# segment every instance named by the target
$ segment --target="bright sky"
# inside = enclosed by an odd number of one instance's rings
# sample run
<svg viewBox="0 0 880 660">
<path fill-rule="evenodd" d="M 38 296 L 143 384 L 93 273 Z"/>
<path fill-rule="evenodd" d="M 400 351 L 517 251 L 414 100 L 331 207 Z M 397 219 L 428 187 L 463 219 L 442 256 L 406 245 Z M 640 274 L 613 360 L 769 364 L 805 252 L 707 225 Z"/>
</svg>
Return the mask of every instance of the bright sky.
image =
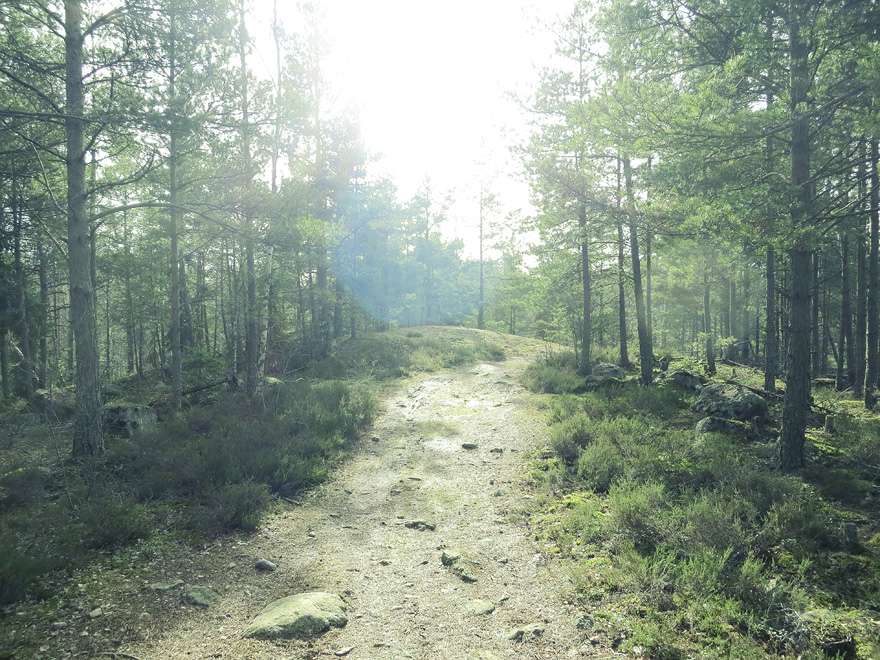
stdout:
<svg viewBox="0 0 880 660">
<path fill-rule="evenodd" d="M 511 101 L 504 98 L 505 92 L 529 90 L 537 78 L 536 67 L 551 56 L 554 38 L 537 24 L 552 23 L 557 16 L 568 12 L 574 0 L 315 0 L 324 9 L 333 52 L 333 80 L 339 84 L 341 98 L 351 98 L 361 107 L 362 133 L 369 150 L 383 158 L 371 168 L 387 174 L 396 182 L 402 199 L 409 198 L 429 175 L 436 194 L 454 191 L 456 203 L 447 233 L 467 237 L 479 210 L 474 199 L 478 174 L 477 160 L 490 160 L 489 172 L 501 172 L 493 187 L 502 195 L 504 208 L 510 210 L 527 205 L 527 189 L 504 176 L 516 168 L 507 150 L 512 138 L 505 138 L 505 130 L 522 130 L 523 120 Z M 256 0 L 261 10 L 271 12 L 272 0 Z M 275 57 L 269 50 L 261 55 L 271 62 Z"/>
</svg>

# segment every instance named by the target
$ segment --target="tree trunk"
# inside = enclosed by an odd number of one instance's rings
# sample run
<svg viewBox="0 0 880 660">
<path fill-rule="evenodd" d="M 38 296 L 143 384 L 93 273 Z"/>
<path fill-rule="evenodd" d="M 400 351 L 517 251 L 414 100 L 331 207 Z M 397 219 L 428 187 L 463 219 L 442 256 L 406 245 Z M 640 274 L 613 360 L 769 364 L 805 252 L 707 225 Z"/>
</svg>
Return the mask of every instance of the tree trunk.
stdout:
<svg viewBox="0 0 880 660">
<path fill-rule="evenodd" d="M 617 223 L 617 249 L 618 299 L 618 317 L 620 366 L 625 367 L 629 366 L 627 327 L 625 297 L 626 288 L 625 267 L 625 243 L 623 222 L 618 214 Z M 618 211 L 621 206 L 620 200 L 622 195 L 621 170 L 622 163 L 620 158 L 617 158 L 617 171 Z"/>
<path fill-rule="evenodd" d="M 645 291 L 646 313 L 646 324 L 649 341 L 653 349 L 653 318 L 652 295 L 652 280 L 653 276 L 652 267 L 652 232 L 648 230 L 645 234 Z"/>
<path fill-rule="evenodd" d="M 170 308 L 171 314 L 169 335 L 171 358 L 171 409 L 176 413 L 180 411 L 182 403 L 182 371 L 180 289 L 180 265 L 179 238 L 180 214 L 178 208 L 179 201 L 178 197 L 179 189 L 177 172 L 179 161 L 177 126 L 178 121 L 183 121 L 182 117 L 173 116 L 170 123 L 168 172 L 169 178 L 169 201 L 171 205 L 169 212 L 169 226 L 170 248 L 169 260 L 170 290 Z M 176 85 L 177 70 L 176 53 L 177 36 L 176 31 L 176 17 L 172 8 L 170 15 L 169 56 L 169 103 L 177 108 Z"/>
<path fill-rule="evenodd" d="M 778 317 L 776 303 L 776 277 L 775 250 L 768 246 L 766 260 L 766 282 L 767 286 L 766 297 L 766 320 L 764 389 L 771 392 L 776 392 L 776 380 L 779 370 L 779 352 Z"/>
<path fill-rule="evenodd" d="M 587 214 L 585 204 L 580 204 L 578 211 L 578 222 L 580 231 L 582 283 L 582 302 L 583 306 L 581 335 L 582 351 L 579 372 L 584 376 L 590 375 L 592 370 L 591 356 L 592 330 L 591 283 L 591 266 L 589 252 L 589 239 L 587 231 Z"/>
<path fill-rule="evenodd" d="M 821 292 L 820 289 L 820 259 L 818 251 L 813 253 L 811 272 L 811 372 L 814 378 L 822 375 L 821 370 L 821 356 L 820 311 Z"/>
<path fill-rule="evenodd" d="M 740 339 L 740 352 L 741 358 L 744 363 L 749 363 L 750 357 L 750 332 L 751 326 L 749 316 L 749 300 L 751 293 L 751 283 L 750 270 L 747 264 L 743 274 L 743 286 L 742 297 L 740 307 L 741 312 L 740 327 L 741 334 Z"/>
<path fill-rule="evenodd" d="M 239 56 L 241 88 L 240 108 L 242 113 L 241 136 L 241 145 L 244 173 L 244 203 L 243 230 L 245 245 L 246 291 L 245 345 L 244 352 L 245 359 L 246 393 L 250 396 L 258 395 L 262 387 L 263 378 L 259 371 L 260 351 L 259 344 L 260 332 L 259 309 L 256 291 L 256 275 L 254 226 L 250 195 L 252 186 L 253 168 L 251 149 L 249 91 L 247 65 L 247 36 L 245 16 L 245 0 L 240 0 L 239 9 Z"/>
<path fill-rule="evenodd" d="M 841 391 L 848 388 L 847 367 L 852 368 L 852 320 L 850 294 L 849 255 L 849 239 L 846 233 L 840 235 L 842 259 L 841 270 L 841 311 L 838 342 L 839 346 L 836 376 L 836 389 Z"/>
<path fill-rule="evenodd" d="M 780 465 L 783 470 L 790 471 L 803 466 L 805 433 L 810 403 L 810 299 L 811 253 L 807 246 L 798 246 L 790 251 L 790 308 L 788 361 L 780 438 Z M 791 171 L 791 184 L 796 194 L 790 212 L 791 225 L 797 229 L 807 226 L 810 222 L 812 196 L 810 176 L 810 159 L 811 155 L 810 128 L 807 112 L 808 62 L 808 47 L 801 37 L 798 12 L 804 10 L 793 3 L 789 17 L 790 81 L 791 138 L 790 145 Z"/>
<path fill-rule="evenodd" d="M 629 229 L 632 267 L 637 318 L 637 330 L 639 342 L 639 355 L 642 384 L 647 385 L 653 384 L 653 352 L 648 332 L 643 288 L 642 286 L 641 269 L 637 229 L 631 215 Z M 623 156 L 623 162 L 625 182 L 627 194 L 627 206 L 630 213 L 634 213 L 634 196 L 632 188 L 632 170 L 628 156 Z"/>
<path fill-rule="evenodd" d="M 75 346 L 75 373 L 76 411 L 73 426 L 73 455 L 94 455 L 103 452 L 104 444 L 101 417 L 98 347 L 94 295 L 90 272 L 90 239 L 89 222 L 86 212 L 86 166 L 84 144 L 84 107 L 82 11 L 81 0 L 65 0 L 65 56 L 66 112 L 65 120 L 67 181 L 67 233 L 71 321 Z"/>
<path fill-rule="evenodd" d="M 0 327 L 0 386 L 2 386 L 2 398 L 7 401 L 11 396 L 11 391 L 9 375 L 7 336 L 6 328 Z"/>
<path fill-rule="evenodd" d="M 705 269 L 703 277 L 703 289 L 704 293 L 703 298 L 703 329 L 705 336 L 705 354 L 707 365 L 707 370 L 709 374 L 715 374 L 716 370 L 714 340 L 714 336 L 712 331 L 710 299 L 710 285 L 708 275 L 708 269 Z"/>
<path fill-rule="evenodd" d="M 33 398 L 34 388 L 34 365 L 31 347 L 30 327 L 28 313 L 27 278 L 22 259 L 21 239 L 23 214 L 16 190 L 13 190 L 13 236 L 14 268 L 16 288 L 16 316 L 15 331 L 18 339 L 21 356 L 19 364 L 20 380 L 23 397 L 28 401 Z"/>
<path fill-rule="evenodd" d="M 38 261 L 38 271 L 40 292 L 39 345 L 39 361 L 37 373 L 38 386 L 42 388 L 46 387 L 48 380 L 48 322 L 50 305 L 49 301 L 48 258 L 41 238 L 37 243 Z"/>
<path fill-rule="evenodd" d="M 625 259 L 624 249 L 625 241 L 623 224 L 619 219 L 617 223 L 618 242 L 618 317 L 620 366 L 625 367 L 629 366 L 630 362 L 628 351 L 627 318 L 626 315 L 626 292 Z"/>
<path fill-rule="evenodd" d="M 870 159 L 869 163 L 870 181 L 870 249 L 868 266 L 867 301 L 867 352 L 864 388 L 864 400 L 866 408 L 872 409 L 876 403 L 876 389 L 880 372 L 880 312 L 880 268 L 878 268 L 878 248 L 880 248 L 880 193 L 878 177 L 878 141 L 873 138 L 870 142 Z"/>
</svg>

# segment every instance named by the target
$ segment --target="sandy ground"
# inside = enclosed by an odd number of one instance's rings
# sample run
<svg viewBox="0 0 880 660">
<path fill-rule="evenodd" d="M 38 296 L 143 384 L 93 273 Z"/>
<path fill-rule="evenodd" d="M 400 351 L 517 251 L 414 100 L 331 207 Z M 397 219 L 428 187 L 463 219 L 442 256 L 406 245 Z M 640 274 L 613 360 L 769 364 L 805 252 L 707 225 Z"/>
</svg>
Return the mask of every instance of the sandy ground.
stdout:
<svg viewBox="0 0 880 660">
<path fill-rule="evenodd" d="M 590 643 L 572 622 L 579 611 L 570 598 L 571 583 L 561 563 L 546 561 L 537 550 L 528 526 L 529 492 L 527 474 L 530 457 L 543 445 L 544 419 L 532 396 L 518 384 L 529 357 L 521 355 L 499 363 L 473 365 L 408 379 L 384 401 L 378 421 L 328 483 L 310 493 L 298 504 L 290 503 L 255 535 L 222 540 L 198 552 L 183 553 L 177 558 L 164 557 L 141 567 L 139 579 L 120 578 L 121 590 L 115 599 L 95 597 L 89 606 L 103 607 L 100 616 L 78 628 L 56 631 L 51 635 L 90 637 L 88 656 L 72 651 L 64 657 L 135 658 L 139 660 L 233 658 L 249 660 L 342 657 L 358 660 L 406 659 L 485 660 L 516 658 L 605 658 L 620 655 Z M 310 641 L 267 642 L 242 639 L 241 633 L 267 603 L 301 591 L 330 591 L 348 600 L 348 625 Z M 181 604 L 181 586 L 164 592 L 148 588 L 150 582 L 177 580 L 211 587 L 223 595 L 223 602 L 208 611 Z M 442 550 L 458 548 L 470 559 L 476 582 L 466 584 L 440 562 Z M 493 613 L 481 617 L 468 613 L 468 603 L 482 598 L 496 605 Z M 511 631 L 532 624 L 544 629 L 543 635 L 526 634 L 519 642 L 509 639 Z M 270 574 L 253 569 L 257 558 L 271 559 L 279 568 Z M 406 527 L 414 519 L 436 526 L 434 530 Z"/>
</svg>

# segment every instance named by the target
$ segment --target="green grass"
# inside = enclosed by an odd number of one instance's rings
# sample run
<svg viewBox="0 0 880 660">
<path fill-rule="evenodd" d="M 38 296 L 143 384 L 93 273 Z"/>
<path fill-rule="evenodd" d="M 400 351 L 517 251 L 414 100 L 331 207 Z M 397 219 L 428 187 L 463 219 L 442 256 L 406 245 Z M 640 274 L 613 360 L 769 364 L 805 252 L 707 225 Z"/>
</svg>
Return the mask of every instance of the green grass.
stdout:
<svg viewBox="0 0 880 660">
<path fill-rule="evenodd" d="M 534 480 L 553 494 L 538 516 L 539 541 L 548 554 L 570 563 L 577 598 L 623 650 L 652 658 L 880 658 L 880 627 L 869 605 L 880 602 L 880 535 L 875 517 L 880 479 L 880 419 L 866 415 L 838 417 L 836 433 L 810 432 L 811 467 L 794 476 L 776 472 L 772 443 L 747 443 L 715 433 L 695 439 L 687 395 L 663 383 L 650 388 L 630 386 L 581 394 L 561 393 L 546 402 L 550 424 L 547 437 L 557 457 L 538 462 Z M 846 520 L 859 520 L 861 546 L 844 548 L 841 527 Z M 538 391 L 547 391 L 537 378 L 528 384 Z M 536 365 L 533 373 L 545 373 L 547 362 Z M 574 372 L 563 364 L 555 370 Z"/>
<path fill-rule="evenodd" d="M 382 389 L 379 384 L 422 371 L 506 358 L 501 335 L 456 328 L 426 328 L 369 334 L 337 344 L 331 357 L 308 366 L 287 382 L 274 379 L 266 385 L 263 396 L 253 400 L 218 389 L 199 396 L 185 412 L 130 440 L 108 438 L 105 455 L 76 463 L 68 461 L 60 449 L 60 441 L 45 427 L 30 430 L 27 443 L 12 444 L 0 457 L 0 604 L 12 603 L 28 595 L 40 597 L 45 574 L 55 571 L 72 571 L 103 554 L 144 540 L 157 545 L 185 538 L 196 544 L 233 531 L 253 532 L 280 501 L 325 481 L 359 434 L 369 426 L 378 411 L 377 395 Z M 217 375 L 219 360 L 198 354 L 187 361 L 187 371 L 197 382 Z M 440 423 L 433 432 L 454 435 L 455 427 Z M 122 383 L 133 392 L 144 383 Z"/>
</svg>

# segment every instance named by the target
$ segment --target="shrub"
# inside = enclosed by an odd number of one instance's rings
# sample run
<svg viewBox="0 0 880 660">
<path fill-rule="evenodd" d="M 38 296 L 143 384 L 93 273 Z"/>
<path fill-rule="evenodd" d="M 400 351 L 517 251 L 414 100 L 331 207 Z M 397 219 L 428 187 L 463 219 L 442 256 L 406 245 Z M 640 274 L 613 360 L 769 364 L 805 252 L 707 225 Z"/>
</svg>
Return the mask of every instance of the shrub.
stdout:
<svg viewBox="0 0 880 660">
<path fill-rule="evenodd" d="M 144 507 L 117 493 L 104 492 L 99 495 L 91 497 L 89 501 L 78 508 L 75 512 L 75 518 L 78 522 L 81 536 L 80 541 L 84 547 L 91 549 L 104 549 L 120 547 L 137 540 L 149 537 L 151 533 L 151 523 L 145 512 Z"/>
<path fill-rule="evenodd" d="M 584 380 L 571 371 L 550 365 L 532 364 L 527 367 L 523 376 L 523 384 L 532 391 L 553 394 L 560 394 L 578 392 L 583 386 Z"/>
<path fill-rule="evenodd" d="M 669 534 L 671 530 L 667 519 L 668 509 L 663 485 L 655 482 L 642 483 L 626 480 L 612 485 L 609 490 L 609 509 L 613 526 L 617 534 L 642 555 L 651 554 Z"/>
<path fill-rule="evenodd" d="M 44 495 L 46 480 L 49 472 L 43 467 L 21 467 L 10 471 L 0 476 L 0 510 L 17 508 L 33 503 Z"/>
<path fill-rule="evenodd" d="M 779 500 L 771 506 L 760 534 L 760 539 L 766 548 L 782 543 L 794 552 L 814 552 L 819 549 L 829 549 L 836 546 L 834 528 L 830 519 L 816 496 L 809 490 L 805 488 L 796 496 L 790 496 Z"/>
<path fill-rule="evenodd" d="M 580 451 L 577 461 L 577 474 L 586 487 L 597 492 L 608 492 L 612 484 L 624 476 L 626 467 L 621 458 L 618 447 L 606 438 L 602 438 L 595 441 Z"/>
<path fill-rule="evenodd" d="M 248 481 L 242 483 L 222 485 L 208 492 L 196 519 L 191 519 L 192 526 L 215 534 L 236 530 L 253 531 L 257 529 L 263 517 L 275 500 L 267 485 Z"/>
<path fill-rule="evenodd" d="M 590 430 L 592 422 L 585 414 L 579 413 L 559 423 L 552 428 L 550 434 L 550 440 L 551 446 L 558 456 L 567 464 L 572 464 L 577 461 L 580 450 L 588 445 L 593 437 Z"/>
</svg>

